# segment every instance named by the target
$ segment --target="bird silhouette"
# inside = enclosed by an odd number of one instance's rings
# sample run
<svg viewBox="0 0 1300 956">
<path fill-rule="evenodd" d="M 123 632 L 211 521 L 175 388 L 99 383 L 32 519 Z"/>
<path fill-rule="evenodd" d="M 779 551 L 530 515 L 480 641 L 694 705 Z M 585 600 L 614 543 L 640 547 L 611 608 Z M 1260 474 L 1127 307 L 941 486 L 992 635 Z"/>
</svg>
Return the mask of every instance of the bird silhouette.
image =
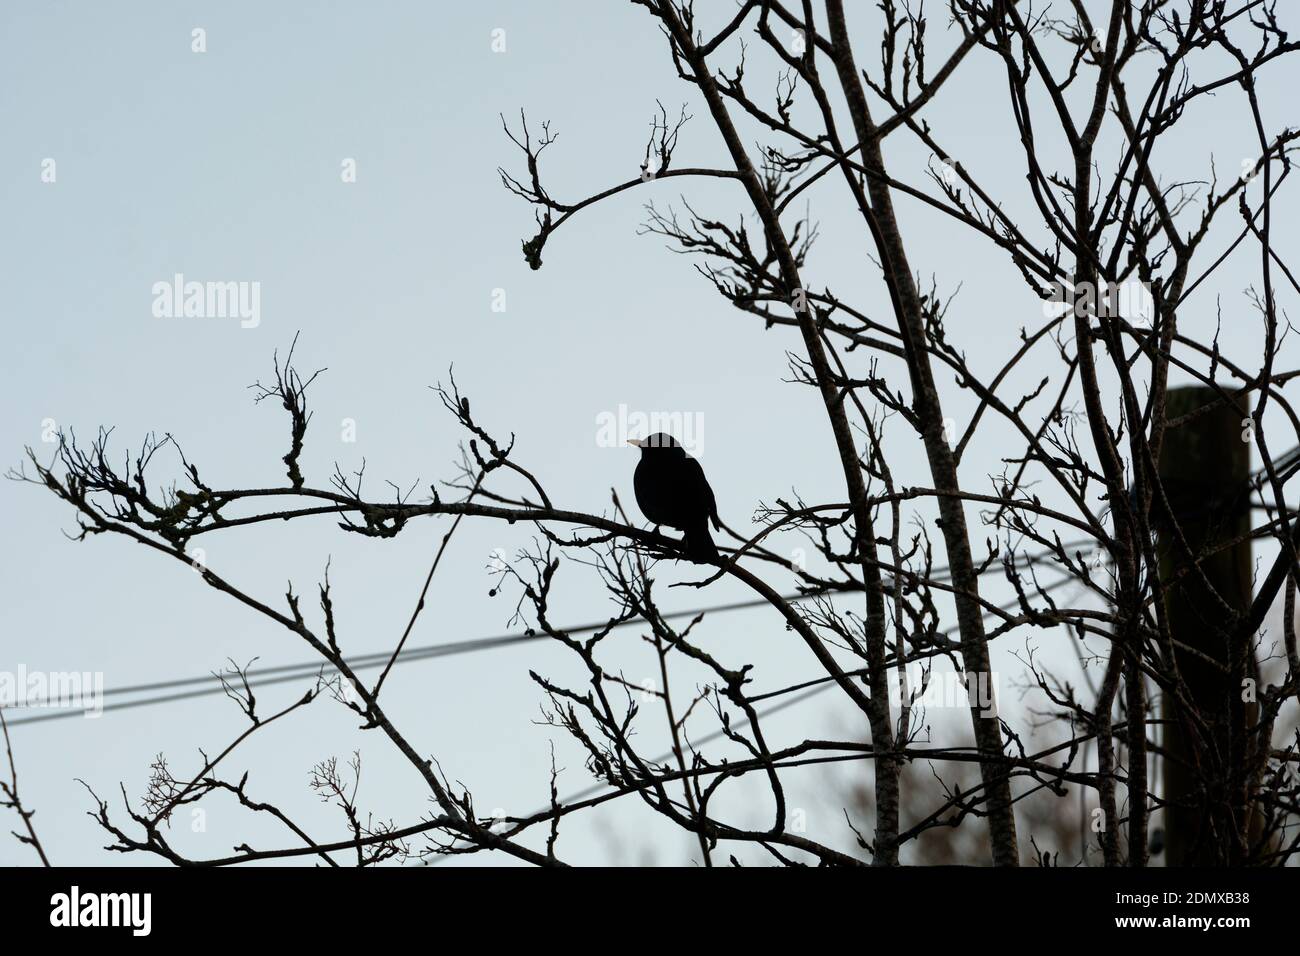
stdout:
<svg viewBox="0 0 1300 956">
<path fill-rule="evenodd" d="M 665 433 L 655 433 L 644 439 L 631 439 L 628 443 L 641 449 L 641 457 L 634 474 L 634 487 L 637 503 L 645 517 L 657 526 L 664 525 L 683 532 L 686 556 L 696 563 L 717 562 L 719 555 L 707 525 L 711 519 L 715 528 L 720 528 L 714 494 L 698 461 L 688 455 L 673 437 Z"/>
</svg>

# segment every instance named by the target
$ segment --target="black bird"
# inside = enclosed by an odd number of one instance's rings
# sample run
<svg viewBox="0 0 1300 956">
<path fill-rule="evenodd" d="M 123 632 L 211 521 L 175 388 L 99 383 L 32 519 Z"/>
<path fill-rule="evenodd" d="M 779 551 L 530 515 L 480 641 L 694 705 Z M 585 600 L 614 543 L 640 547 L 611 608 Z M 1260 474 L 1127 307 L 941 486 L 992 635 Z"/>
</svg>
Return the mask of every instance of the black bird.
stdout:
<svg viewBox="0 0 1300 956">
<path fill-rule="evenodd" d="M 714 494 L 698 461 L 690 457 L 671 435 L 657 432 L 645 439 L 631 439 L 628 443 L 641 449 L 641 458 L 634 473 L 634 487 L 637 503 L 646 518 L 657 526 L 665 525 L 683 532 L 686 555 L 696 563 L 717 562 L 719 555 L 708 526 L 710 518 L 715 528 L 720 528 Z"/>
</svg>

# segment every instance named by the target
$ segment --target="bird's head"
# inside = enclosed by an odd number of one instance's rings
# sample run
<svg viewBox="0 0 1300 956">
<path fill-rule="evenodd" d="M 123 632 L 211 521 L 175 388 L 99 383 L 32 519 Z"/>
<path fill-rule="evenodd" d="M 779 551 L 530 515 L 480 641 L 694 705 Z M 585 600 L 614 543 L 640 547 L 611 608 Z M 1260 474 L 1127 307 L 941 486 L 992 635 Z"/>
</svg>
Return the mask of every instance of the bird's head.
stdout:
<svg viewBox="0 0 1300 956">
<path fill-rule="evenodd" d="M 658 457 L 685 457 L 685 451 L 682 447 L 671 435 L 662 432 L 653 434 L 644 439 L 629 439 L 627 443 L 641 449 L 643 458 L 652 455 Z"/>
</svg>

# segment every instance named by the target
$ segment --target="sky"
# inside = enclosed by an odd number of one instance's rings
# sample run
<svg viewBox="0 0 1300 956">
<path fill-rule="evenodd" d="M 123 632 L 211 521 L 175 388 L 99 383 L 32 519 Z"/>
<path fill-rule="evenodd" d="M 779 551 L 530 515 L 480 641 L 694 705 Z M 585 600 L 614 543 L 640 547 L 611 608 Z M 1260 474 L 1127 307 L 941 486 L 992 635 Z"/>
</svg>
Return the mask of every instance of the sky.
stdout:
<svg viewBox="0 0 1300 956">
<path fill-rule="evenodd" d="M 531 209 L 500 186 L 497 166 L 521 173 L 520 155 L 501 129 L 521 112 L 559 134 L 543 160 L 549 189 L 573 200 L 638 174 L 655 102 L 691 113 L 674 161 L 680 166 L 723 162 L 720 142 L 694 92 L 677 80 L 663 40 L 645 11 L 627 3 L 236 3 L 8 3 L 0 7 L 0 301 L 8 346 L 0 355 L 0 461 L 18 467 L 26 445 L 49 460 L 51 425 L 84 438 L 109 425 L 120 457 L 150 433 L 172 435 L 212 485 L 246 488 L 280 483 L 289 434 L 285 413 L 249 389 L 296 340 L 295 363 L 316 378 L 303 468 L 311 485 L 365 466 L 366 488 L 376 497 L 453 478 L 461 432 L 429 387 L 454 375 L 482 425 L 507 437 L 559 506 L 601 513 L 614 489 L 629 507 L 636 451 L 602 438 L 602 424 L 641 412 L 687 421 L 726 522 L 752 533 L 754 509 L 783 495 L 832 502 L 844 498 L 825 415 L 814 392 L 786 383 L 793 330 L 769 329 L 720 300 L 688 260 L 642 229 L 646 204 L 695 207 L 734 223 L 743 207 L 729 182 L 656 182 L 590 208 L 550 239 L 540 272 L 528 269 L 519 244 L 534 233 Z M 206 674 L 231 661 L 269 666 L 311 659 L 301 641 L 205 586 L 196 573 L 123 540 L 70 541 L 71 509 L 35 485 L 0 482 L 0 670 L 102 672 L 106 688 Z M 553 741 L 564 795 L 592 782 L 564 735 L 539 724 L 543 699 L 528 670 L 580 684 L 581 671 L 563 649 L 542 642 L 398 666 L 385 692 L 394 720 L 487 810 L 531 811 L 546 804 Z M 151 863 L 106 852 L 80 779 L 102 795 L 139 794 L 159 754 L 179 776 L 244 729 L 231 702 L 213 697 L 12 729 L 23 794 L 51 858 L 63 864 Z M 348 654 L 389 650 L 401 633 L 448 521 L 417 521 L 394 540 L 362 539 L 323 519 L 228 532 L 204 542 L 206 564 L 278 607 L 290 581 L 309 607 L 328 560 L 341 641 Z M 248 770 L 252 793 L 277 800 L 314 834 L 344 834 L 342 817 L 307 788 L 314 764 L 362 752 L 361 804 L 379 819 L 408 823 L 430 808 L 409 765 L 342 707 L 324 699 L 242 748 L 228 772 Z M 898 206 L 917 272 L 954 298 L 947 327 L 976 369 L 996 369 L 1043 312 L 1001 256 L 915 203 Z M 531 529 L 468 520 L 454 537 L 411 641 L 424 646 L 511 632 L 517 591 L 491 595 L 490 556 L 529 545 Z M 999 68 L 974 56 L 928 113 L 936 134 L 1018 212 L 1030 209 Z M 625 799 L 561 829 L 560 854 L 573 862 L 687 863 L 692 840 Z M 838 189 L 809 192 L 822 234 L 808 273 L 873 314 L 888 315 L 867 239 Z M 762 687 L 816 676 L 816 663 L 771 614 L 758 609 L 709 616 L 709 649 L 754 664 Z M 1162 156 L 1171 177 L 1205 178 L 1211 157 L 1230 176 L 1251 153 L 1249 120 L 1230 96 L 1207 99 Z M 1186 328 L 1206 332 L 1222 306 L 1224 349 L 1249 361 L 1258 354 L 1259 327 L 1243 295 L 1258 262 L 1242 254 L 1230 259 L 1186 312 Z M 257 319 L 159 317 L 156 283 L 187 280 L 258 283 Z M 292 837 L 218 799 L 201 822 L 177 819 L 178 841 L 198 856 L 223 856 L 235 842 L 287 846 Z M 851 848 L 836 794 L 854 775 L 833 769 L 792 776 L 792 804 L 807 811 L 809 831 Z M 853 712 L 827 693 L 770 718 L 784 740 L 826 731 L 866 736 Z M 574 566 L 562 572 L 552 619 L 585 624 L 611 612 L 598 579 Z M 664 605 L 686 609 L 748 598 L 734 583 L 669 590 L 690 568 L 660 569 Z M 973 485 L 1000 469 L 1010 435 L 991 422 L 962 464 Z M 1260 98 L 1276 128 L 1295 123 L 1295 66 L 1284 66 L 1265 81 Z M 897 135 L 885 155 L 902 180 L 924 184 L 930 151 Z M 633 684 L 654 677 L 637 631 L 623 630 L 615 655 Z M 928 484 L 918 443 L 891 445 L 891 467 L 909 483 Z M 740 783 L 722 798 L 733 818 L 761 825 L 767 807 Z M 874 12 L 852 11 L 866 66 L 877 68 Z M 264 707 L 285 706 L 307 686 L 269 687 Z M 27 848 L 0 842 L 0 864 L 32 863 Z M 1014 672 L 1023 641 L 995 652 L 995 667 Z M 1275 223 L 1278 247 L 1295 248 L 1295 218 Z M 1039 635 L 1039 650 L 1069 666 L 1074 653 Z M 959 416 L 970 398 L 941 380 Z M 159 464 L 158 484 L 178 476 L 171 458 Z M 657 753 L 665 739 L 646 727 L 646 750 Z M 931 42 L 952 43 L 936 17 Z M 509 861 L 475 855 L 451 865 Z"/>
</svg>

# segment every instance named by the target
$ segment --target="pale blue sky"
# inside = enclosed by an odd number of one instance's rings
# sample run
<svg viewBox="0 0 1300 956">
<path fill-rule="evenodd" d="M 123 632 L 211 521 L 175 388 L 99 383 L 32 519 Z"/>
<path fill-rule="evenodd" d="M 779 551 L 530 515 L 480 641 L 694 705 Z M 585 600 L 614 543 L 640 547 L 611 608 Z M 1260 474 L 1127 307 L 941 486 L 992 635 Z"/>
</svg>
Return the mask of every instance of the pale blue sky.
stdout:
<svg viewBox="0 0 1300 956">
<path fill-rule="evenodd" d="M 629 505 L 635 452 L 596 443 L 598 416 L 619 408 L 697 414 L 704 425 L 703 461 L 727 522 L 747 530 L 756 504 L 796 490 L 809 500 L 843 500 L 825 418 L 812 392 L 782 383 L 797 336 L 735 311 L 658 238 L 637 235 L 644 200 L 668 206 L 684 193 L 701 211 L 734 221 L 741 202 L 728 182 L 657 183 L 593 208 L 550 240 L 541 272 L 528 270 L 518 244 L 533 232 L 531 210 L 500 187 L 495 167 L 522 168 L 497 116 L 549 119 L 560 137 L 544 157 L 551 191 L 571 200 L 637 174 L 655 98 L 697 114 L 682 134 L 676 165 L 721 162 L 718 138 L 689 88 L 677 81 L 662 38 L 643 9 L 616 2 L 385 3 L 14 3 L 0 7 L 0 296 L 9 346 L 0 358 L 0 458 L 15 465 L 49 418 L 85 437 L 113 424 L 120 454 L 150 431 L 174 433 L 210 483 L 230 487 L 278 482 L 289 433 L 283 413 L 247 391 L 298 333 L 301 368 L 329 367 L 310 391 L 315 413 L 302 463 L 312 485 L 366 461 L 371 492 L 450 477 L 459 431 L 428 388 L 452 365 L 482 424 L 518 436 L 517 452 L 562 506 L 600 512 L 614 486 Z M 203 585 L 196 575 L 120 539 L 69 543 L 70 509 L 37 488 L 4 482 L 0 490 L 0 667 L 103 672 L 109 686 L 206 673 L 230 658 L 274 664 L 308 659 L 306 646 Z M 583 676 L 561 649 L 537 645 L 398 667 L 386 692 L 392 715 L 483 807 L 525 812 L 545 802 L 550 739 L 557 739 L 563 794 L 591 782 L 571 746 L 535 722 L 541 697 L 527 669 L 577 683 Z M 60 863 L 111 863 L 76 777 L 111 795 L 121 779 L 138 795 L 153 756 L 166 752 L 178 774 L 242 729 L 235 706 L 214 698 L 14 729 L 23 788 L 50 856 Z M 272 602 L 291 578 L 308 603 L 328 557 L 342 644 L 353 654 L 389 648 L 400 633 L 446 522 L 421 521 L 390 542 L 359 539 L 324 520 L 214 536 L 204 543 L 211 567 Z M 319 835 L 342 833 L 340 819 L 307 791 L 307 772 L 317 760 L 363 748 L 362 802 L 378 816 L 409 824 L 426 806 L 414 776 L 379 736 L 356 734 L 350 712 L 323 700 L 286 727 L 255 739 L 239 760 L 257 797 L 280 800 Z M 977 369 L 995 369 L 1042 310 L 1000 256 L 914 204 L 899 205 L 917 271 L 957 296 L 947 326 Z M 999 66 L 975 56 L 929 114 L 937 135 L 1016 210 L 1029 209 Z M 529 530 L 482 522 L 460 530 L 412 641 L 423 644 L 504 633 L 514 598 L 489 598 L 488 554 L 528 543 Z M 563 829 L 559 852 L 575 862 L 689 859 L 692 841 L 626 801 Z M 879 317 L 888 314 L 863 233 L 838 186 L 811 194 L 823 231 L 809 274 Z M 744 611 L 711 621 L 710 649 L 755 663 L 763 687 L 816 675 L 815 665 L 769 613 Z M 261 323 L 152 318 L 150 286 L 180 271 L 190 278 L 261 282 Z M 1250 154 L 1247 119 L 1227 96 L 1207 102 L 1165 157 L 1171 177 L 1204 177 L 1211 149 L 1229 177 Z M 1253 254 L 1231 260 L 1184 318 L 1185 328 L 1206 328 L 1222 295 L 1225 348 L 1249 362 L 1259 339 L 1241 293 L 1258 263 Z M 267 847 L 293 841 L 228 804 L 214 803 L 205 834 L 185 834 L 195 856 L 220 856 L 242 838 Z M 771 720 L 793 740 L 813 732 L 860 733 L 852 713 L 826 696 Z M 792 803 L 807 807 L 810 831 L 852 845 L 826 797 L 827 774 L 792 777 Z M 555 620 L 588 621 L 606 614 L 597 581 L 574 567 L 556 597 Z M 1275 127 L 1295 124 L 1295 71 L 1270 75 L 1261 95 Z M 973 482 L 998 469 L 1007 434 L 992 422 L 962 466 Z M 898 133 L 887 152 L 899 178 L 922 185 L 929 152 Z M 928 484 L 917 443 L 901 439 L 890 462 L 903 483 Z M 748 596 L 725 583 L 667 598 L 681 607 Z M 632 630 L 622 633 L 631 679 L 652 674 Z M 738 787 L 726 807 L 751 823 L 763 818 Z M 1278 247 L 1295 249 L 1296 222 L 1274 218 Z M 0 862 L 27 862 L 25 847 L 0 842 Z M 268 689 L 265 706 L 294 699 L 300 688 Z M 190 52 L 192 28 L 207 30 L 207 53 Z M 340 182 L 341 160 L 357 160 L 357 183 Z M 57 183 L 40 182 L 44 158 L 57 161 Z M 342 419 L 357 421 L 357 442 L 340 441 Z M 506 30 L 507 52 L 491 52 L 491 30 Z M 878 45 L 863 13 L 864 58 Z M 490 310 L 493 289 L 506 290 L 506 312 Z M 1009 674 L 1018 668 L 1007 644 L 997 661 Z M 689 574 L 665 568 L 664 584 Z"/>
</svg>

